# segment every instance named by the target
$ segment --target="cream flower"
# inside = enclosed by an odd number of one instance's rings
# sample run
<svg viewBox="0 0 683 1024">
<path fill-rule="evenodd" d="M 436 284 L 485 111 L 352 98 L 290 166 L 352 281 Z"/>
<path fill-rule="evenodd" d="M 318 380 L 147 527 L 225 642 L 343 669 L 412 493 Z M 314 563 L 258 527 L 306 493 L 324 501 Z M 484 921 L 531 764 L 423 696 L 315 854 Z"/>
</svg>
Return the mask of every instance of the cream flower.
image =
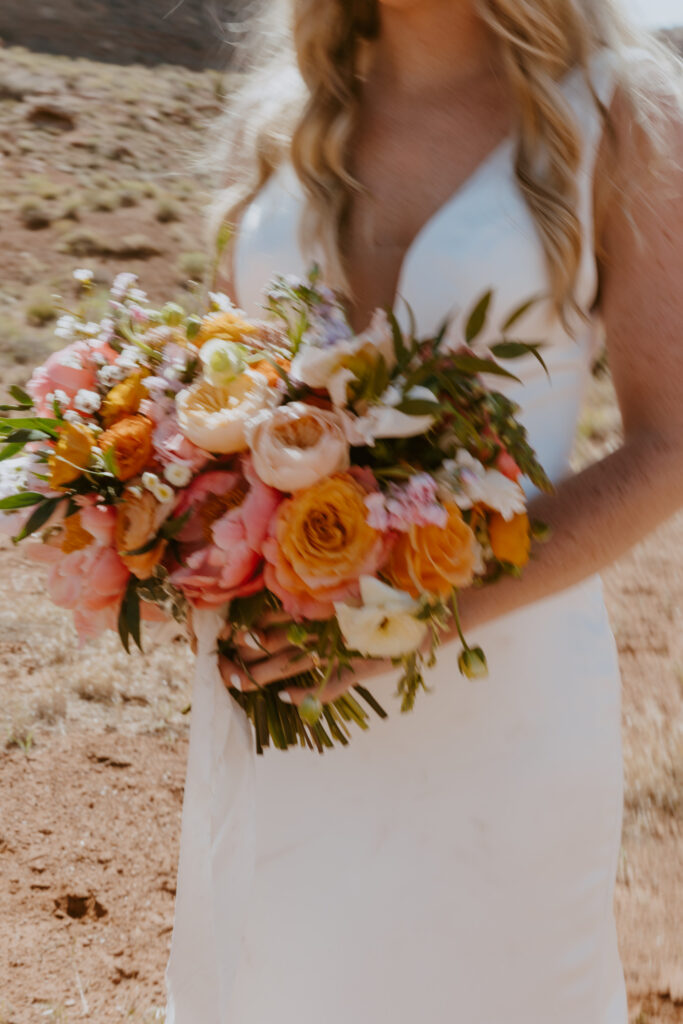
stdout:
<svg viewBox="0 0 683 1024">
<path fill-rule="evenodd" d="M 349 338 L 343 338 L 331 344 L 319 345 L 304 342 L 293 360 L 291 370 L 292 376 L 311 388 L 329 388 L 332 381 L 335 405 L 342 406 L 346 404 L 346 385 L 359 374 L 364 366 L 372 365 L 381 354 L 390 369 L 395 365 L 395 355 L 391 328 L 384 310 L 376 310 L 369 326 L 363 333 Z M 339 371 L 348 371 L 338 377 Z"/>
<path fill-rule="evenodd" d="M 249 422 L 245 432 L 256 473 L 263 482 L 281 491 L 292 492 L 312 486 L 324 477 L 346 470 L 350 464 L 348 443 L 345 437 L 343 423 L 338 413 L 317 408 L 301 402 L 294 402 L 274 410 L 265 410 Z"/>
<path fill-rule="evenodd" d="M 200 359 L 202 363 L 204 378 L 216 387 L 220 387 L 229 384 L 246 369 L 247 364 L 246 359 L 247 349 L 242 345 L 219 337 L 215 337 L 206 342 L 200 350 Z"/>
<path fill-rule="evenodd" d="M 416 617 L 420 604 L 408 594 L 387 585 L 374 577 L 362 576 L 359 580 L 362 604 L 359 608 L 343 603 L 335 603 L 336 616 L 347 646 L 367 657 L 392 658 L 414 652 L 424 640 L 428 628 L 427 624 Z"/>
<path fill-rule="evenodd" d="M 475 504 L 482 504 L 499 513 L 507 521 L 524 512 L 526 508 L 525 494 L 520 485 L 495 469 L 488 469 L 477 459 L 464 449 L 459 449 L 454 460 L 445 460 L 438 474 L 438 478 L 444 495 L 455 501 L 459 508 L 463 510 L 469 509 Z"/>
<path fill-rule="evenodd" d="M 177 417 L 180 430 L 184 436 L 205 451 L 226 454 L 230 454 L 247 449 L 245 430 L 247 422 L 263 409 L 273 407 L 281 401 L 278 391 L 270 386 L 262 374 L 247 370 L 225 386 L 216 386 L 202 379 L 176 396 Z"/>
<path fill-rule="evenodd" d="M 412 400 L 432 402 L 437 407 L 438 403 L 433 393 L 425 387 L 414 386 L 403 396 L 395 386 L 391 385 L 381 397 L 379 402 L 369 407 L 363 416 L 355 416 L 345 413 L 345 428 L 349 442 L 353 445 L 374 445 L 376 439 L 414 437 L 427 432 L 435 422 L 434 417 L 428 414 L 415 415 L 403 412 L 396 407 L 405 398 Z"/>
</svg>

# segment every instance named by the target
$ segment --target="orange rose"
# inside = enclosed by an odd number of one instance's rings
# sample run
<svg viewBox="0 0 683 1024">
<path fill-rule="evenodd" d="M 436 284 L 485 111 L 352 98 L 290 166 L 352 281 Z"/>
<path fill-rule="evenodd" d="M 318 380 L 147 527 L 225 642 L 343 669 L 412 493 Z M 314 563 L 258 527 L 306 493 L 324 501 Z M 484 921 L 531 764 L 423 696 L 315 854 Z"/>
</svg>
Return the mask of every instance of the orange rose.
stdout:
<svg viewBox="0 0 683 1024">
<path fill-rule="evenodd" d="M 140 473 L 150 462 L 152 451 L 152 422 L 148 417 L 139 414 L 124 417 L 113 424 L 99 436 L 98 445 L 104 453 L 113 449 L 117 477 L 125 482 Z"/>
<path fill-rule="evenodd" d="M 49 482 L 52 489 L 59 489 L 75 481 L 88 466 L 92 449 L 95 443 L 94 435 L 88 428 L 80 424 L 65 422 L 59 427 L 59 437 L 53 453 L 49 457 L 48 463 L 50 471 L 50 478 Z"/>
<path fill-rule="evenodd" d="M 367 524 L 366 490 L 351 473 L 338 473 L 326 478 L 286 500 L 280 505 L 269 537 L 262 547 L 266 560 L 266 584 L 281 600 L 285 609 L 296 618 L 325 618 L 334 614 L 334 601 L 341 601 L 357 593 L 360 575 L 374 575 L 383 559 L 385 551 L 385 541 L 382 535 Z"/>
<path fill-rule="evenodd" d="M 63 553 L 67 554 L 87 548 L 94 540 L 94 536 L 83 527 L 80 513 L 76 513 L 65 518 L 63 524 L 63 529 L 60 546 Z"/>
<path fill-rule="evenodd" d="M 522 568 L 529 560 L 531 544 L 531 535 L 529 518 L 526 513 L 516 514 L 511 520 L 507 521 L 498 513 L 493 513 L 488 521 L 489 539 L 494 555 L 501 561 L 510 563 L 518 568 Z"/>
<path fill-rule="evenodd" d="M 148 371 L 137 371 L 125 380 L 115 385 L 104 398 L 100 412 L 100 416 L 104 425 L 108 427 L 124 416 L 137 413 L 141 401 L 147 393 L 142 382 Z"/>
<path fill-rule="evenodd" d="M 393 549 L 386 571 L 394 585 L 416 597 L 424 593 L 437 594 L 444 598 L 449 596 L 453 588 L 469 585 L 473 579 L 476 550 L 476 540 L 473 532 L 464 520 L 459 508 L 453 502 L 445 505 L 449 518 L 444 529 L 434 525 L 412 526 L 409 531 L 401 534 Z"/>
<path fill-rule="evenodd" d="M 147 579 L 163 556 L 167 542 L 162 538 L 149 550 L 137 555 L 132 555 L 127 553 L 144 547 L 155 538 L 166 517 L 168 506 L 160 504 L 151 492 L 145 490 L 141 492 L 137 488 L 125 490 L 117 507 L 117 516 L 115 532 L 115 542 L 119 556 L 128 570 L 139 579 Z"/>
</svg>

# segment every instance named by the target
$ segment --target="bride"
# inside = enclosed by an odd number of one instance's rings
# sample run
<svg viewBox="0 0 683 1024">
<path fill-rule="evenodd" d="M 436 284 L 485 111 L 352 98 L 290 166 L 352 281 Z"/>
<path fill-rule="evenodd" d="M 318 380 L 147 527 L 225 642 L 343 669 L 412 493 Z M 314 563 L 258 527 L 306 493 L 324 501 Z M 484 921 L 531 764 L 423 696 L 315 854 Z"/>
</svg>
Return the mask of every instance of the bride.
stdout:
<svg viewBox="0 0 683 1024">
<path fill-rule="evenodd" d="M 683 136 L 678 65 L 661 46 L 630 27 L 612 0 L 296 0 L 284 17 L 294 32 L 278 34 L 274 5 L 267 4 L 256 70 L 230 104 L 226 156 L 231 178 L 221 212 L 236 228 L 230 288 L 237 304 L 258 315 L 263 287 L 274 273 L 303 274 L 314 258 L 345 299 L 352 324 L 362 330 L 375 307 L 412 308 L 422 336 L 491 287 L 496 291 L 491 325 L 530 295 L 544 295 L 518 326 L 523 339 L 543 341 L 549 379 L 531 357 L 514 365 L 523 383 L 504 383 L 557 490 L 552 496 L 529 492 L 533 513 L 553 530 L 522 576 L 461 595 L 465 631 L 488 652 L 489 678 L 470 682 L 457 672 L 458 643 L 445 646 L 412 715 L 400 715 L 394 696 L 395 671 L 383 664 L 371 687 L 391 715 L 322 757 L 300 749 L 255 756 L 247 720 L 223 685 L 251 685 L 236 665 L 215 659 L 216 615 L 196 616 L 199 653 L 183 823 L 175 927 L 168 970 L 168 1024 L 533 1024 L 626 1024 L 627 1008 L 612 909 L 622 810 L 619 669 L 598 573 L 683 505 L 683 290 Z M 573 475 L 568 458 L 592 363 L 603 336 L 623 418 L 624 443 L 596 464 Z M 252 677 L 262 684 L 298 671 L 278 624 L 263 622 L 260 651 L 244 638 Z M 337 687 L 369 673 L 362 664 Z M 265 59 L 268 38 L 278 53 Z"/>
</svg>

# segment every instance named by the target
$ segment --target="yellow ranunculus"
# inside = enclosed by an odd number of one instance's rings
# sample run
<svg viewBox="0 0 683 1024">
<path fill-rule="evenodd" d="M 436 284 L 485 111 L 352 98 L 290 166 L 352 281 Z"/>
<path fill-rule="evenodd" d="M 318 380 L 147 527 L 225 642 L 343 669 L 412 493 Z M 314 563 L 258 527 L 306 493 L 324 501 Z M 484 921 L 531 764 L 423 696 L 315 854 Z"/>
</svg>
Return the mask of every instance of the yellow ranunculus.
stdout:
<svg viewBox="0 0 683 1024">
<path fill-rule="evenodd" d="M 246 321 L 237 312 L 223 311 L 210 314 L 202 319 L 200 330 L 194 340 L 194 344 L 199 348 L 210 339 L 219 337 L 232 342 L 239 342 L 259 334 L 259 327 Z"/>
<path fill-rule="evenodd" d="M 148 371 L 137 371 L 125 380 L 115 385 L 104 398 L 100 412 L 101 417 L 105 427 L 109 427 L 117 420 L 127 415 L 135 413 L 139 410 L 141 400 L 147 395 L 143 382 L 144 377 L 148 375 Z"/>
<path fill-rule="evenodd" d="M 50 471 L 50 478 L 49 482 L 52 489 L 59 489 L 78 479 L 89 465 L 91 452 L 95 442 L 94 434 L 84 425 L 64 422 L 60 427 L 58 440 L 53 453 L 49 457 L 48 463 Z"/>
<path fill-rule="evenodd" d="M 507 521 L 498 513 L 494 513 L 489 519 L 488 526 L 490 543 L 494 554 L 499 560 L 510 563 L 518 568 L 525 566 L 529 559 L 531 543 L 530 522 L 526 513 L 517 514 Z"/>
</svg>

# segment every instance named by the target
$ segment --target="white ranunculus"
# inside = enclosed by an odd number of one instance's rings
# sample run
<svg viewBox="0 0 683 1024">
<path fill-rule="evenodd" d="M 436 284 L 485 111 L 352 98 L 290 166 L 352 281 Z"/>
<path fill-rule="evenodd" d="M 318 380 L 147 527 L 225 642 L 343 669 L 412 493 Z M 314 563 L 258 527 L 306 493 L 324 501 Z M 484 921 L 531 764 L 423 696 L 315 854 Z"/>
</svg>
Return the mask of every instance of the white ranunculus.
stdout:
<svg viewBox="0 0 683 1024">
<path fill-rule="evenodd" d="M 350 338 L 343 338 L 331 344 L 319 345 L 304 342 L 292 362 L 291 371 L 292 377 L 313 388 L 328 388 L 335 374 L 342 369 L 352 369 L 351 363 L 360 357 L 367 356 L 369 360 L 376 359 L 378 355 L 382 355 L 388 367 L 392 368 L 395 364 L 395 354 L 391 329 L 386 313 L 382 310 L 377 310 L 373 315 L 370 325 L 365 331 Z M 346 389 L 344 385 L 343 393 L 339 387 L 335 394 L 343 400 L 335 403 L 341 406 L 346 404 Z M 354 377 L 353 372 L 351 377 L 347 376 L 345 383 Z"/>
<path fill-rule="evenodd" d="M 340 414 L 297 401 L 273 410 L 266 410 L 251 420 L 246 429 L 246 439 L 251 452 L 255 471 L 263 482 L 281 491 L 292 492 L 309 487 L 328 475 L 346 470 L 350 464 L 349 448 Z"/>
<path fill-rule="evenodd" d="M 200 352 L 200 359 L 202 364 L 204 378 L 216 387 L 227 385 L 243 372 L 247 365 L 245 347 L 220 337 L 215 337 L 204 343 Z"/>
<path fill-rule="evenodd" d="M 265 377 L 260 373 L 247 370 L 227 385 L 218 387 L 203 379 L 180 392 L 176 397 L 177 418 L 182 435 L 207 452 L 226 454 L 235 453 L 247 449 L 245 429 L 249 421 L 265 408 L 272 408 L 282 399 L 277 389 L 270 387 Z"/>
<path fill-rule="evenodd" d="M 418 619 L 416 615 L 420 605 L 410 595 L 387 585 L 374 577 L 361 576 L 360 583 L 362 605 L 357 607 L 341 602 L 335 603 L 336 617 L 348 648 L 356 650 L 366 657 L 391 658 L 414 652 L 425 638 L 428 627 L 427 623 Z"/>
<path fill-rule="evenodd" d="M 440 482 L 461 509 L 469 509 L 475 504 L 480 503 L 497 512 L 507 521 L 526 511 L 526 501 L 524 493 L 520 485 L 497 470 L 487 468 L 477 459 L 464 449 L 459 449 L 455 459 L 445 461 L 439 474 Z"/>
</svg>

